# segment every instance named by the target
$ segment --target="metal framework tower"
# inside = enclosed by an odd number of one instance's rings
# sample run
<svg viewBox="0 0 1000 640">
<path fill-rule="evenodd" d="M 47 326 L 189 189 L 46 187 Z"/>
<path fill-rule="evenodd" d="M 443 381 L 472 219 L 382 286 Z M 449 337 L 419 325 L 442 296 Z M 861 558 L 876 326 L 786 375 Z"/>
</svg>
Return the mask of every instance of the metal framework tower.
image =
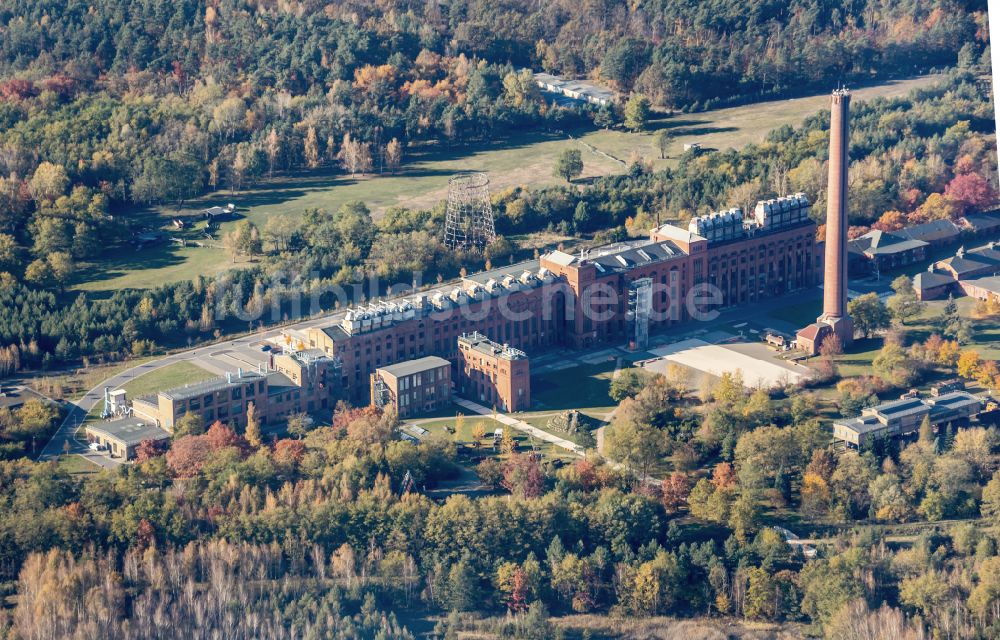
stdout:
<svg viewBox="0 0 1000 640">
<path fill-rule="evenodd" d="M 445 234 L 445 243 L 449 248 L 481 251 L 496 238 L 493 214 L 490 201 L 488 176 L 484 173 L 469 173 L 455 176 L 449 180 Z"/>
</svg>

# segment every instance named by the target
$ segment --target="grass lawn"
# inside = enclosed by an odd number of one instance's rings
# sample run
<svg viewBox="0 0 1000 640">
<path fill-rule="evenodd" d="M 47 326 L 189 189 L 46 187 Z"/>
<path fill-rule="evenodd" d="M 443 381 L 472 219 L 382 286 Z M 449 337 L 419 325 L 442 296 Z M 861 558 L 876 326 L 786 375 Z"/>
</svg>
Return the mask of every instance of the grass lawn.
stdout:
<svg viewBox="0 0 1000 640">
<path fill-rule="evenodd" d="M 217 376 L 213 373 L 191 362 L 181 361 L 139 376 L 121 387 L 127 391 L 127 396 L 133 398 L 143 395 L 178 387 L 212 378 Z"/>
<path fill-rule="evenodd" d="M 76 454 L 70 455 L 63 455 L 59 457 L 58 464 L 59 468 L 64 471 L 73 476 L 81 476 L 95 474 L 101 472 L 101 467 Z"/>
<path fill-rule="evenodd" d="M 773 310 L 767 314 L 768 316 L 794 325 L 798 327 L 803 327 L 816 321 L 822 310 L 822 299 L 811 300 L 811 301 L 793 304 L 783 308 Z"/>
<path fill-rule="evenodd" d="M 170 282 L 191 281 L 201 275 L 210 276 L 220 273 L 234 266 L 227 252 L 222 248 L 170 245 L 164 244 L 137 251 L 132 247 L 120 248 L 101 257 L 99 261 L 87 264 L 79 270 L 74 289 L 85 291 L 112 291 L 129 288 L 147 289 Z M 249 266 L 248 262 L 242 261 L 235 266 Z"/>
<path fill-rule="evenodd" d="M 126 391 L 128 399 L 134 399 L 141 396 L 201 381 L 218 376 L 190 362 L 182 361 L 149 372 L 133 379 L 120 387 Z M 98 417 L 102 408 L 102 403 L 98 403 L 88 415 L 88 419 Z"/>
<path fill-rule="evenodd" d="M 608 395 L 615 366 L 611 361 L 593 365 L 584 365 L 538 375 L 532 376 L 532 401 L 539 409 L 552 410 L 578 409 L 592 417 L 596 413 L 607 412 L 614 409 L 615 404 Z"/>
<path fill-rule="evenodd" d="M 769 131 L 784 125 L 799 125 L 805 117 L 828 107 L 828 95 L 823 95 L 753 104 L 700 113 L 654 118 L 647 132 L 633 133 L 617 130 L 585 130 L 568 135 L 537 131 L 516 135 L 489 144 L 447 149 L 430 144 L 408 150 L 404 158 L 404 170 L 395 175 L 346 176 L 329 169 L 277 176 L 237 195 L 219 191 L 189 202 L 181 214 L 190 214 L 216 204 L 235 203 L 243 216 L 262 226 L 272 214 L 301 215 L 307 208 L 337 209 L 346 202 L 364 201 L 377 217 L 388 207 L 401 206 L 413 209 L 429 209 L 446 197 L 448 178 L 462 171 L 488 171 L 493 193 L 521 185 L 535 187 L 562 182 L 551 174 L 557 155 L 566 148 L 582 149 L 585 169 L 578 182 L 624 171 L 624 165 L 593 151 L 599 151 L 625 162 L 635 153 L 653 161 L 655 168 L 676 165 L 685 143 L 698 142 L 708 149 L 738 148 L 763 141 Z M 232 267 L 231 259 L 220 246 L 222 237 L 235 223 L 224 223 L 215 242 L 207 241 L 203 247 L 163 245 L 138 252 L 121 248 L 103 257 L 98 263 L 84 266 L 74 289 L 106 292 L 125 287 L 147 288 L 167 282 L 193 279 L 199 275 L 211 275 Z M 854 90 L 854 101 L 902 95 L 913 89 L 938 82 L 936 75 L 891 82 Z M 151 227 L 169 228 L 170 236 L 185 235 L 168 227 L 176 211 L 170 206 L 159 209 L 131 211 L 124 215 L 147 219 Z M 657 129 L 669 127 L 675 136 L 663 160 L 651 144 Z"/>
<path fill-rule="evenodd" d="M 493 449 L 493 434 L 496 429 L 503 428 L 502 424 L 496 421 L 491 416 L 463 415 L 457 430 L 455 417 L 431 420 L 424 422 L 417 421 L 420 427 L 424 428 L 433 436 L 442 437 L 471 448 L 474 442 L 473 433 L 476 424 L 482 422 L 485 427 L 485 437 L 479 441 L 479 454 L 506 459 L 506 455 L 500 453 L 499 448 Z M 537 440 L 518 430 L 512 428 L 512 435 L 517 444 L 517 452 L 525 452 L 534 449 L 545 459 L 553 459 L 576 460 L 577 456 L 553 444 Z"/>
<path fill-rule="evenodd" d="M 872 361 L 877 356 L 883 345 L 882 338 L 862 339 L 856 340 L 842 355 L 837 358 L 837 365 L 841 377 L 852 377 L 872 374 Z"/>
</svg>

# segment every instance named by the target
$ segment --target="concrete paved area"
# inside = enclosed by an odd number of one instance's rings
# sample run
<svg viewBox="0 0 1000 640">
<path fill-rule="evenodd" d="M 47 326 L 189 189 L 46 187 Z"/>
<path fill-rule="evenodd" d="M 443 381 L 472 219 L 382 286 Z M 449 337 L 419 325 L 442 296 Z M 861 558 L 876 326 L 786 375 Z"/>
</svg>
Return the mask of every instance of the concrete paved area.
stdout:
<svg viewBox="0 0 1000 640">
<path fill-rule="evenodd" d="M 742 372 L 745 385 L 749 387 L 769 387 L 796 383 L 808 376 L 809 370 L 805 367 L 778 360 L 764 345 L 744 343 L 740 349 L 713 344 L 697 339 L 688 339 L 666 346 L 649 350 L 659 358 L 646 364 L 645 369 L 665 374 L 668 362 L 674 362 L 712 375 L 719 376 L 726 372 L 732 373 L 738 370 Z M 752 346 L 761 349 L 748 349 Z"/>
</svg>

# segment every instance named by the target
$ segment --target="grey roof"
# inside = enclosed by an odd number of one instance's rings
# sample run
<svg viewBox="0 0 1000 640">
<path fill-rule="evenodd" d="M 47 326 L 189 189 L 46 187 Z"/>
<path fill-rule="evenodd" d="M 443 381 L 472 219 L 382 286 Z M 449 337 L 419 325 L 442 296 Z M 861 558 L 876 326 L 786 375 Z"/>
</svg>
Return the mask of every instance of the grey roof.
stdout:
<svg viewBox="0 0 1000 640">
<path fill-rule="evenodd" d="M 1000 276 L 987 276 L 964 281 L 971 285 L 983 289 L 992 293 L 1000 294 Z"/>
<path fill-rule="evenodd" d="M 519 350 L 505 348 L 505 346 L 490 339 L 484 335 L 477 332 L 470 334 L 463 334 L 457 339 L 460 343 L 464 342 L 472 349 L 494 357 L 499 357 L 508 360 L 518 360 L 527 359 L 527 355 L 523 352 Z"/>
<path fill-rule="evenodd" d="M 99 422 L 93 422 L 86 425 L 87 430 L 124 442 L 127 446 L 136 445 L 146 440 L 162 440 L 170 438 L 170 434 L 164 430 L 156 426 L 135 418 L 121 418 L 115 420 Z"/>
<path fill-rule="evenodd" d="M 277 372 L 272 372 L 267 375 L 268 387 L 268 396 L 279 395 L 299 388 L 288 377 L 281 373 Z"/>
<path fill-rule="evenodd" d="M 654 242 L 646 241 L 617 243 L 596 249 L 586 256 L 587 260 L 595 264 L 599 273 L 617 272 L 655 263 L 665 262 L 684 257 L 686 253 L 677 245 L 670 241 Z"/>
<path fill-rule="evenodd" d="M 917 398 L 909 398 L 884 403 L 877 406 L 864 409 L 863 415 L 855 418 L 835 420 L 834 424 L 851 430 L 860 435 L 877 431 L 892 426 L 883 424 L 878 417 L 880 415 L 892 420 L 911 415 L 930 413 L 932 422 L 938 422 L 949 419 L 949 414 L 954 413 L 961 416 L 960 410 L 973 406 L 978 407 L 983 403 L 978 397 L 963 390 L 956 390 L 938 396 L 925 399 Z"/>
<path fill-rule="evenodd" d="M 982 405 L 982 400 L 976 396 L 963 390 L 956 390 L 927 400 L 931 405 L 931 418 L 933 422 L 938 423 L 945 422 L 954 418 L 969 415 L 966 410 L 973 408 L 977 414 Z"/>
<path fill-rule="evenodd" d="M 927 242 L 903 237 L 894 233 L 886 232 L 879 230 L 873 230 L 849 242 L 852 246 L 868 255 L 886 255 L 904 252 L 927 246 Z"/>
<path fill-rule="evenodd" d="M 993 264 L 1000 264 L 1000 250 L 995 249 L 993 246 L 988 245 L 986 246 L 978 247 L 965 252 L 966 256 L 977 261 Z"/>
<path fill-rule="evenodd" d="M 960 233 L 960 229 L 950 220 L 934 220 L 924 223 L 904 228 L 893 232 L 897 235 L 908 239 L 926 241 L 946 240 L 956 238 Z"/>
<path fill-rule="evenodd" d="M 174 400 L 182 400 L 219 391 L 257 381 L 266 377 L 255 371 L 242 371 L 242 378 L 233 373 L 231 381 L 225 377 L 219 377 L 160 392 L 163 397 Z"/>
<path fill-rule="evenodd" d="M 436 369 L 443 366 L 450 366 L 450 362 L 443 358 L 436 356 L 427 356 L 422 358 L 402 362 L 378 368 L 378 371 L 386 373 L 398 378 L 430 370 Z"/>
<path fill-rule="evenodd" d="M 860 435 L 866 434 L 886 428 L 875 416 L 862 416 L 858 417 L 833 421 L 835 425 L 843 426 Z"/>
<path fill-rule="evenodd" d="M 926 290 L 955 282 L 953 278 L 947 275 L 930 272 L 922 272 L 915 275 L 913 279 L 913 285 L 916 290 Z"/>
<path fill-rule="evenodd" d="M 296 352 L 292 354 L 295 359 L 301 359 L 297 356 L 304 356 L 313 359 L 331 359 L 326 352 L 318 348 L 309 348 Z"/>
<path fill-rule="evenodd" d="M 949 266 L 958 277 L 970 273 L 989 268 L 989 263 L 956 256 L 940 261 L 940 263 Z"/>
<path fill-rule="evenodd" d="M 880 404 L 867 410 L 868 411 L 893 418 L 898 418 L 910 415 L 926 412 L 927 406 L 920 398 L 907 398 L 899 400 L 893 401 Z"/>
<path fill-rule="evenodd" d="M 961 221 L 968 227 L 976 232 L 1000 226 L 1000 212 L 995 211 L 990 212 L 974 213 L 964 216 Z"/>
<path fill-rule="evenodd" d="M 927 402 L 934 406 L 942 406 L 952 408 L 971 405 L 979 405 L 983 403 L 980 398 L 964 390 L 956 390 L 934 397 L 928 398 Z"/>
<path fill-rule="evenodd" d="M 540 268 L 540 260 L 534 259 L 507 266 L 493 269 L 468 275 L 463 278 L 464 280 L 478 283 L 484 285 L 491 279 L 500 281 L 508 275 L 517 278 L 525 271 L 538 272 Z M 450 287 L 454 288 L 454 284 Z"/>
</svg>

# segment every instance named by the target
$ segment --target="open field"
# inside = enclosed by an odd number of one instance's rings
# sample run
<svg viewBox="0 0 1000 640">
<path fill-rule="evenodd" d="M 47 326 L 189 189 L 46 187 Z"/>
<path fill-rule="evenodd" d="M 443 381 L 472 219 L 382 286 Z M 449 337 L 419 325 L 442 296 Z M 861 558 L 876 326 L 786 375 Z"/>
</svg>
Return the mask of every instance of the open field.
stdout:
<svg viewBox="0 0 1000 640">
<path fill-rule="evenodd" d="M 752 104 L 694 114 L 678 114 L 653 120 L 647 133 L 630 133 L 618 130 L 587 130 L 569 134 L 534 132 L 511 137 L 486 145 L 441 150 L 432 145 L 410 150 L 404 160 L 404 170 L 396 175 L 372 175 L 354 178 L 327 169 L 277 176 L 237 195 L 219 191 L 188 203 L 182 213 L 188 214 L 215 204 L 234 202 L 245 217 L 260 225 L 275 214 L 299 215 L 308 208 L 336 209 L 350 201 L 365 201 L 376 217 L 388 207 L 431 208 L 446 196 L 448 177 L 463 171 L 488 171 L 494 193 L 513 186 L 538 186 L 561 183 L 561 179 L 551 176 L 556 156 L 566 148 L 581 148 L 585 169 L 580 181 L 624 171 L 624 165 L 592 151 L 591 147 L 626 163 L 634 152 L 652 161 L 657 168 L 676 164 L 685 143 L 697 142 L 714 149 L 737 148 L 762 141 L 768 132 L 783 125 L 799 125 L 804 118 L 826 107 L 828 96 L 823 95 Z M 193 279 L 199 275 L 213 275 L 233 266 L 225 250 L 207 244 L 202 247 L 163 245 L 138 252 L 131 248 L 120 250 L 83 269 L 75 289 L 96 291 L 151 287 L 167 282 Z M 934 75 L 894 81 L 855 90 L 854 101 L 897 96 L 938 81 Z M 675 136 L 664 160 L 659 158 L 651 143 L 657 129 L 670 128 Z M 176 211 L 170 206 L 129 214 L 147 217 L 153 226 L 167 225 Z M 221 233 L 228 231 L 235 223 L 224 223 Z"/>
</svg>

